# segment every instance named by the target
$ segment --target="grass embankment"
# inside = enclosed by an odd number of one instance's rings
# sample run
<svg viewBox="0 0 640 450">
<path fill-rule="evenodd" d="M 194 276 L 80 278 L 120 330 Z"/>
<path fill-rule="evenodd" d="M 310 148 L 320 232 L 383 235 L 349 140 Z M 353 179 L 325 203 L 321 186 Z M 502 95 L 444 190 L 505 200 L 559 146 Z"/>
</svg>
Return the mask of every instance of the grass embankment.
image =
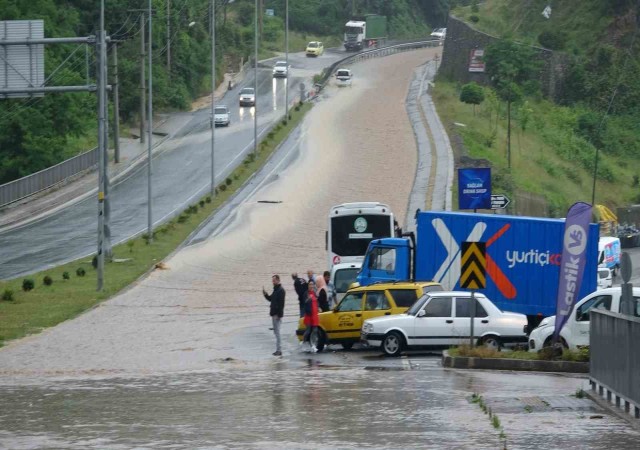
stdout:
<svg viewBox="0 0 640 450">
<path fill-rule="evenodd" d="M 459 134 L 470 157 L 488 159 L 492 166 L 492 192 L 510 195 L 519 190 L 540 194 L 547 200 L 551 217 L 563 217 L 568 207 L 575 201 L 591 201 L 595 147 L 575 132 L 581 109 L 562 107 L 542 99 L 529 99 L 524 103 L 512 105 L 511 170 L 507 163 L 507 134 L 506 105 L 496 99 L 489 88 L 485 88 L 485 101 L 474 110 L 472 106 L 459 101 L 460 86 L 451 82 L 438 81 L 432 94 L 440 117 L 450 133 Z M 632 202 L 638 196 L 638 186 L 634 176 L 640 173 L 640 160 L 608 154 L 602 150 L 599 155 L 596 203 L 605 204 L 611 208 Z"/>
<path fill-rule="evenodd" d="M 577 350 L 563 349 L 562 355 L 558 357 L 554 357 L 552 351 L 546 352 L 510 351 L 499 351 L 481 346 L 472 348 L 467 344 L 447 350 L 450 356 L 459 357 L 496 358 L 527 360 L 559 360 L 564 361 L 589 362 L 589 349 Z"/>
<path fill-rule="evenodd" d="M 72 318 L 117 293 L 134 282 L 170 254 L 207 218 L 220 206 L 254 173 L 261 168 L 277 147 L 301 121 L 312 105 L 305 102 L 301 107 L 291 108 L 291 119 L 284 126 L 284 121 L 279 123 L 260 144 L 257 157 L 250 156 L 225 180 L 218 187 L 218 195 L 213 198 L 206 196 L 188 208 L 176 218 L 155 229 L 153 242 L 148 245 L 144 235 L 113 247 L 113 258 L 126 261 L 105 263 L 104 288 L 103 292 L 96 292 L 97 273 L 92 266 L 92 258 L 86 258 L 28 276 L 34 283 L 34 289 L 23 292 L 23 278 L 0 282 L 0 298 L 12 296 L 13 300 L 0 300 L 0 343 L 33 334 Z M 46 286 L 44 280 L 48 276 L 53 282 Z M 86 272 L 85 276 L 77 275 L 80 268 Z M 66 272 L 69 279 L 63 279 Z"/>
</svg>

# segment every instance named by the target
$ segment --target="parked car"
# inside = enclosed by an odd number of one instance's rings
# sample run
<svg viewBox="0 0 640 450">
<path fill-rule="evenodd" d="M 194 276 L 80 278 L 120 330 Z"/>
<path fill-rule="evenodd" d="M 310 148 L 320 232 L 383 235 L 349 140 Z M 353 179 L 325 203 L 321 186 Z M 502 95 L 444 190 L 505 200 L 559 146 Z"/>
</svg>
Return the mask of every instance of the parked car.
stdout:
<svg viewBox="0 0 640 450">
<path fill-rule="evenodd" d="M 405 312 L 415 301 L 425 293 L 444 289 L 440 284 L 433 282 L 399 282 L 397 283 L 383 283 L 350 289 L 334 310 L 319 314 L 319 327 L 318 340 L 314 344 L 319 352 L 328 344 L 342 344 L 343 348 L 350 349 L 353 344 L 360 341 L 362 324 L 364 320 L 379 316 L 388 316 Z M 304 321 L 301 317 L 297 331 L 298 340 L 302 340 L 305 329 Z"/>
<path fill-rule="evenodd" d="M 441 40 L 444 40 L 446 37 L 446 28 L 435 28 L 430 35 L 432 37 L 437 38 Z"/>
<path fill-rule="evenodd" d="M 404 314 L 388 317 L 381 317 L 365 320 L 362 330 L 362 339 L 368 346 L 380 348 L 387 356 L 399 356 L 404 350 L 420 348 L 442 348 L 469 343 L 470 335 L 470 321 L 471 293 L 455 291 L 427 292 Z M 500 311 L 484 294 L 475 293 L 476 312 L 474 322 L 474 337 L 479 345 L 485 345 L 499 350 L 504 344 L 527 343 L 527 318 L 523 314 Z"/>
<path fill-rule="evenodd" d="M 341 68 L 336 71 L 336 75 L 335 76 L 337 81 L 337 85 L 340 86 L 350 86 L 352 83 L 352 73 L 349 69 L 345 69 Z"/>
<path fill-rule="evenodd" d="M 215 126 L 223 126 L 228 127 L 230 123 L 230 117 L 229 110 L 225 105 L 215 106 L 214 115 L 214 120 Z"/>
<path fill-rule="evenodd" d="M 289 67 L 286 61 L 277 61 L 274 66 L 273 71 L 273 77 L 284 77 L 286 78 L 288 74 L 288 67 Z"/>
<path fill-rule="evenodd" d="M 255 106 L 256 99 L 255 92 L 253 88 L 246 87 L 242 89 L 240 93 L 239 102 L 240 106 Z"/>
<path fill-rule="evenodd" d="M 324 51 L 323 43 L 318 41 L 312 41 L 307 44 L 306 51 L 306 56 L 317 56 L 315 57 L 322 55 Z"/>
<path fill-rule="evenodd" d="M 330 278 L 335 286 L 338 304 L 356 281 L 356 277 L 361 267 L 361 263 L 339 263 L 332 266 Z"/>
<path fill-rule="evenodd" d="M 560 332 L 560 341 L 563 346 L 574 350 L 583 347 L 589 346 L 590 332 L 590 321 L 589 310 L 594 309 L 602 309 L 616 312 L 620 312 L 621 286 L 598 290 L 588 295 L 576 303 L 574 308 Z M 552 340 L 555 327 L 556 316 L 551 316 L 542 320 L 538 326 L 531 333 L 529 337 L 529 351 L 536 352 L 545 347 L 552 345 Z M 640 287 L 633 287 L 633 294 L 634 303 L 633 312 L 634 317 L 640 317 Z"/>
<path fill-rule="evenodd" d="M 603 289 L 607 288 L 612 287 L 613 283 L 613 279 L 611 270 L 605 267 L 599 267 L 598 270 L 597 281 L 598 289 Z"/>
</svg>

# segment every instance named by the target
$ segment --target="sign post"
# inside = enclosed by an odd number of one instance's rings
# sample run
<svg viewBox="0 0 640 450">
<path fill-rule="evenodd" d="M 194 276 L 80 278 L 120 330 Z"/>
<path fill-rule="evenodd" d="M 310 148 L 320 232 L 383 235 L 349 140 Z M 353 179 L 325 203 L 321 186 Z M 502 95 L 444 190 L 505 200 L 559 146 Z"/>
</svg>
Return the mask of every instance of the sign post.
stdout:
<svg viewBox="0 0 640 450">
<path fill-rule="evenodd" d="M 463 242 L 462 244 L 460 284 L 463 289 L 471 289 L 470 308 L 470 347 L 473 348 L 475 343 L 474 328 L 476 309 L 475 290 L 486 288 L 486 242 Z"/>
</svg>

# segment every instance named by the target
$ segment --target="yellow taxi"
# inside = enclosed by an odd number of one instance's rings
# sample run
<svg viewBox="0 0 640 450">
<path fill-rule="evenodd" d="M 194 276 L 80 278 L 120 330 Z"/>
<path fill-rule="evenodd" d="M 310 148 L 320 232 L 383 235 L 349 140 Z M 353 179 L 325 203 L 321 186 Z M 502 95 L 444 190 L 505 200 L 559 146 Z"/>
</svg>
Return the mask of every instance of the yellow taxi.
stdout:
<svg viewBox="0 0 640 450">
<path fill-rule="evenodd" d="M 322 55 L 324 51 L 323 43 L 318 41 L 312 41 L 307 44 L 306 51 L 306 56 L 317 56 L 315 57 Z"/>
<path fill-rule="evenodd" d="M 319 313 L 319 329 L 315 346 L 319 352 L 328 344 L 340 344 L 346 349 L 350 349 L 354 343 L 359 342 L 362 327 L 364 320 L 378 316 L 404 313 L 413 303 L 425 293 L 435 291 L 442 291 L 443 287 L 438 283 L 428 281 L 424 282 L 405 282 L 379 283 L 363 287 L 356 287 L 349 290 L 341 301 L 332 311 Z M 305 329 L 304 321 L 301 317 L 296 334 L 301 342 Z"/>
</svg>

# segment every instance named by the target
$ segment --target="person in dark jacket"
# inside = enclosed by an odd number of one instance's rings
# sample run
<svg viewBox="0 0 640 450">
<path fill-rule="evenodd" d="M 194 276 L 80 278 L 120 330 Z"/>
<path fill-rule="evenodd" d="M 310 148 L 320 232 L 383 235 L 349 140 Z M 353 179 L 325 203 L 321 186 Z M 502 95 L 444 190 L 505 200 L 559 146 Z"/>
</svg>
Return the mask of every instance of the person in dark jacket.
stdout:
<svg viewBox="0 0 640 450">
<path fill-rule="evenodd" d="M 298 277 L 298 273 L 293 273 L 292 276 L 294 288 L 298 297 L 300 310 L 300 317 L 304 317 L 305 302 L 307 297 L 307 293 L 308 287 L 307 282 L 302 278 Z"/>
<path fill-rule="evenodd" d="M 282 319 L 284 314 L 285 298 L 285 291 L 280 283 L 280 278 L 277 274 L 272 276 L 273 290 L 272 294 L 269 295 L 263 288 L 263 294 L 266 300 L 270 302 L 270 315 L 272 319 L 273 329 L 276 339 L 276 351 L 272 354 L 275 356 L 282 356 L 281 345 L 281 339 L 280 332 Z"/>
<path fill-rule="evenodd" d="M 324 277 L 316 277 L 315 285 L 317 289 L 317 297 L 318 305 L 322 312 L 325 312 L 330 310 L 329 302 L 329 298 L 327 290 L 327 286 Z"/>
</svg>

